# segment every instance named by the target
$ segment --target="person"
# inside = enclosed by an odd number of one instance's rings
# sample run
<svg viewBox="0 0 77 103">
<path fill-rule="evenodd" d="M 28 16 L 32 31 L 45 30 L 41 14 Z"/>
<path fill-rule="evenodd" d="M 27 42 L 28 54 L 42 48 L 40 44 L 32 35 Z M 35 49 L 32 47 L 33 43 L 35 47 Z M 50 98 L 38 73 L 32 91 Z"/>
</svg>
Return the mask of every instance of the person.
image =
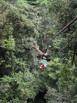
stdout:
<svg viewBox="0 0 77 103">
<path fill-rule="evenodd" d="M 48 61 L 49 53 L 48 55 L 48 50 L 44 49 L 44 48 L 41 50 L 40 50 L 38 45 L 34 43 L 33 44 L 32 48 L 34 48 L 38 54 L 37 59 L 38 57 L 39 63 L 39 67 L 41 71 L 45 71 L 43 70 L 47 67 L 48 63 L 49 59 Z"/>
</svg>

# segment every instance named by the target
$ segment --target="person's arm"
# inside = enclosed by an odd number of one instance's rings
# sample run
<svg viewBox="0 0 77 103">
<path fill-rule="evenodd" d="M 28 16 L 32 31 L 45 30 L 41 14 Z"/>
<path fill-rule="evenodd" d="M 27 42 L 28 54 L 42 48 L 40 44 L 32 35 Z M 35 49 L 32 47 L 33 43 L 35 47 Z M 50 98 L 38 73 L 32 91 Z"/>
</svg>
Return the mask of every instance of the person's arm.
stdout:
<svg viewBox="0 0 77 103">
<path fill-rule="evenodd" d="M 37 52 L 41 55 L 45 55 L 44 54 L 41 50 L 38 49 L 40 48 L 34 47 L 33 47 L 36 51 Z"/>
<path fill-rule="evenodd" d="M 47 53 L 43 53 L 39 48 L 39 46 L 38 48 L 35 44 L 32 46 L 36 51 L 37 52 L 41 55 L 47 56 Z"/>
</svg>

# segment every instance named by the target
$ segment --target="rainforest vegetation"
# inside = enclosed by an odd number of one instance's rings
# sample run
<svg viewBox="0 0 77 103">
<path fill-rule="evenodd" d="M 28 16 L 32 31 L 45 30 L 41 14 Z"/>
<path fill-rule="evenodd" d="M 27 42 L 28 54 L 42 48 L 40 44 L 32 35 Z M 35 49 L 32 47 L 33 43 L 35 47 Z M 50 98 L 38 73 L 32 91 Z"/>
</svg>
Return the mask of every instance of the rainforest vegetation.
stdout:
<svg viewBox="0 0 77 103">
<path fill-rule="evenodd" d="M 0 0 L 0 103 L 77 103 L 77 0 Z M 41 56 L 37 56 L 38 50 L 42 55 L 43 51 L 42 49 L 49 51 L 47 56 L 49 56 L 45 58 L 44 56 L 44 59 L 48 59 L 41 62 L 43 62 L 47 63 L 45 69 L 43 64 L 39 67 L 38 61 L 38 59 Z M 35 46 L 36 45 L 35 49 L 33 46 Z M 39 49 L 36 48 L 38 47 Z"/>
</svg>

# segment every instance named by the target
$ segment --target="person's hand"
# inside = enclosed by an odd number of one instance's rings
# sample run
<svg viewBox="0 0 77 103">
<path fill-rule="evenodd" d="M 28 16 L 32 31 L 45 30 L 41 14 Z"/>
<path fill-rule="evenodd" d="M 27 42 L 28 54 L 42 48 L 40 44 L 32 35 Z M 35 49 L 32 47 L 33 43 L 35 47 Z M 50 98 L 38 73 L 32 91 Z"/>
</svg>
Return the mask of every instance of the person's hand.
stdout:
<svg viewBox="0 0 77 103">
<path fill-rule="evenodd" d="M 49 54 L 45 53 L 44 52 L 44 56 L 47 56 Z"/>
</svg>

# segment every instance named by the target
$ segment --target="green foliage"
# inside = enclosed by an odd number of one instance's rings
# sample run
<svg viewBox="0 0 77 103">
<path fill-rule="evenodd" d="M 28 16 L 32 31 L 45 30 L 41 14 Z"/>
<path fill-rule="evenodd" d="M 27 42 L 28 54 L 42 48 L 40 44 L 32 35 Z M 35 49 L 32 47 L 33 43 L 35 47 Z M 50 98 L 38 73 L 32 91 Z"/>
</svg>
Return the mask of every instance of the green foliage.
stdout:
<svg viewBox="0 0 77 103">
<path fill-rule="evenodd" d="M 14 38 L 10 36 L 9 39 L 6 39 L 4 40 L 2 46 L 3 44 L 3 47 L 7 48 L 9 50 L 15 50 L 15 42 Z"/>
<path fill-rule="evenodd" d="M 22 72 L 16 73 L 10 77 L 8 76 L 4 76 L 6 77 L 2 78 L 1 82 L 0 80 L 1 83 L 0 88 L 1 86 L 0 93 L 1 101 L 2 99 L 4 103 L 5 101 L 8 102 L 12 102 L 10 101 L 16 102 L 14 101 L 19 101 L 20 103 L 25 101 L 26 102 L 28 98 L 32 98 L 32 99 L 37 95 L 35 94 L 39 91 L 40 87 L 40 84 L 39 79 L 38 79 L 33 75 L 35 74 L 33 74 L 28 71 L 24 73 L 24 76 Z M 2 88 L 6 88 L 7 89 L 2 89 Z"/>
<path fill-rule="evenodd" d="M 45 95 L 45 100 L 46 98 L 47 103 L 58 103 L 56 102 L 62 103 L 63 101 L 66 103 L 76 103 L 77 101 L 77 65 L 76 61 L 77 55 L 77 29 L 76 31 L 77 26 L 77 22 L 76 22 L 68 28 L 67 29 L 64 33 L 57 34 L 56 32 L 58 31 L 65 26 L 68 22 L 72 20 L 77 13 L 77 5 L 76 0 L 70 0 L 72 1 L 66 0 L 15 0 L 0 0 L 0 46 L 2 50 L 2 53 L 0 49 L 0 73 L 2 69 L 6 75 L 6 70 L 10 69 L 11 70 L 11 74 L 7 76 L 3 75 L 3 76 L 0 80 L 0 102 L 3 103 L 27 103 L 27 99 L 31 99 L 34 101 L 39 91 L 44 91 L 42 90 L 46 87 L 47 91 Z M 37 57 L 36 58 L 37 53 L 32 49 L 32 44 L 34 43 L 39 44 L 41 49 L 43 47 L 47 49 L 49 45 L 53 46 L 51 48 L 52 55 L 51 53 L 51 59 L 46 69 L 42 72 L 40 71 L 38 67 L 33 64 Z M 30 73 L 31 66 L 33 67 L 33 68 Z M 72 64 L 73 61 L 73 66 Z"/>
<path fill-rule="evenodd" d="M 76 88 L 77 83 L 76 82 L 76 78 L 74 74 L 74 68 L 69 65 L 71 64 L 66 65 L 61 62 L 60 58 L 56 58 L 52 60 L 49 62 L 49 65 L 45 72 L 41 75 L 47 80 L 46 85 L 48 89 L 48 91 L 46 95 L 47 103 L 51 103 L 52 100 L 52 103 L 56 102 L 58 100 L 60 102 L 64 101 L 62 100 L 66 101 L 70 101 L 69 102 L 73 101 L 74 97 L 71 97 L 76 95 L 76 92 L 74 91 Z"/>
</svg>

